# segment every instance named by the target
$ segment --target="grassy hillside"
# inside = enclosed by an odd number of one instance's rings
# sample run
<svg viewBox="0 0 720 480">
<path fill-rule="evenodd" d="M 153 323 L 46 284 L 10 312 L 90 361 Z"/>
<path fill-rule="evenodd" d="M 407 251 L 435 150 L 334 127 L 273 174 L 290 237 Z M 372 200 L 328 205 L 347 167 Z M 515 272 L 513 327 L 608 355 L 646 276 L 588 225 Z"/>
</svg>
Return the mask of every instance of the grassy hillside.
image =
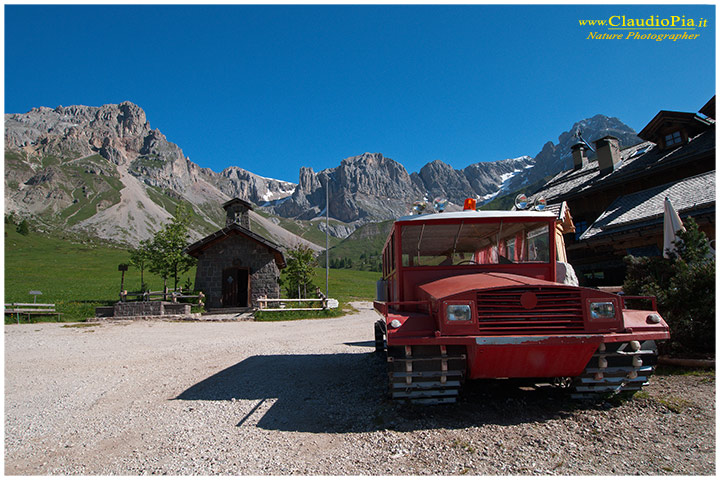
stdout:
<svg viewBox="0 0 720 480">
<path fill-rule="evenodd" d="M 387 236 L 394 222 L 393 220 L 383 221 L 383 222 L 367 224 L 360 227 L 356 230 L 347 238 L 343 240 L 337 245 L 331 248 L 329 254 L 332 267 L 333 260 L 342 259 L 350 259 L 354 269 L 361 270 L 371 269 L 380 265 L 382 249 L 387 238 Z M 320 265 L 325 266 L 324 251 L 319 258 Z"/>
<path fill-rule="evenodd" d="M 206 204 L 202 206 L 204 212 L 208 214 L 215 224 L 208 222 L 206 218 L 196 211 L 195 207 L 182 199 L 179 195 L 171 190 L 164 190 L 157 187 L 149 186 L 147 190 L 148 195 L 151 200 L 172 215 L 174 215 L 177 208 L 180 203 L 184 203 L 189 210 L 190 218 L 190 223 L 194 229 L 202 234 L 208 234 L 217 230 L 219 226 L 224 226 L 225 214 L 220 205 L 210 205 Z"/>
<path fill-rule="evenodd" d="M 256 209 L 255 212 L 267 218 L 273 218 L 277 220 L 279 226 L 298 236 L 307 240 L 317 245 L 324 246 L 326 242 L 326 237 L 324 231 L 320 230 L 319 225 L 324 224 L 325 220 L 305 220 L 289 219 L 272 215 L 260 209 Z M 341 242 L 341 239 L 329 235 L 329 243 L 331 248 Z M 330 225 L 347 225 L 342 222 L 334 219 L 330 219 Z"/>
<path fill-rule="evenodd" d="M 56 228 L 74 225 L 115 204 L 120 201 L 120 191 L 123 187 L 115 165 L 97 154 L 79 158 L 75 152 L 67 152 L 62 158 L 47 156 L 30 159 L 37 167 L 38 171 L 33 171 L 24 161 L 29 159 L 17 152 L 5 152 L 6 187 L 12 191 L 19 189 L 18 180 L 24 179 L 29 175 L 35 175 L 33 182 L 37 186 L 38 194 L 52 197 L 55 201 L 48 204 L 46 209 L 38 217 L 45 223 Z"/>
<path fill-rule="evenodd" d="M 5 224 L 5 303 L 16 302 L 32 302 L 33 298 L 27 293 L 31 290 L 40 290 L 44 294 L 38 297 L 38 303 L 55 303 L 57 311 L 62 312 L 64 321 L 79 321 L 94 316 L 94 306 L 109 305 L 118 300 L 121 276 L 117 265 L 128 262 L 129 256 L 124 249 L 93 245 L 42 236 L 33 232 L 26 236 L 20 235 L 12 224 Z M 138 290 L 140 286 L 140 272 L 131 266 L 125 277 L 125 288 L 129 291 Z M 145 271 L 145 281 L 152 290 L 162 290 L 162 279 Z M 182 276 L 181 284 L 189 277 L 194 282 L 194 269 Z M 53 320 L 48 316 L 36 316 L 38 320 Z"/>
</svg>

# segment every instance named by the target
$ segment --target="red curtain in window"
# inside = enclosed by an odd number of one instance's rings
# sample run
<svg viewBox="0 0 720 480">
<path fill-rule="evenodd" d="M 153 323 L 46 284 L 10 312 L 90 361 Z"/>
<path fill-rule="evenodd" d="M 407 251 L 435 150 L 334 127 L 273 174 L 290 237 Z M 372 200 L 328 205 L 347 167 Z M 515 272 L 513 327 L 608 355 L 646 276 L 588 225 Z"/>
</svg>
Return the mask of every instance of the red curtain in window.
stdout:
<svg viewBox="0 0 720 480">
<path fill-rule="evenodd" d="M 523 253 L 524 255 L 523 249 L 525 248 L 524 239 L 524 233 L 518 233 L 515 238 L 515 242 L 514 257 L 513 261 L 517 263 L 523 261 L 524 258 Z"/>
</svg>

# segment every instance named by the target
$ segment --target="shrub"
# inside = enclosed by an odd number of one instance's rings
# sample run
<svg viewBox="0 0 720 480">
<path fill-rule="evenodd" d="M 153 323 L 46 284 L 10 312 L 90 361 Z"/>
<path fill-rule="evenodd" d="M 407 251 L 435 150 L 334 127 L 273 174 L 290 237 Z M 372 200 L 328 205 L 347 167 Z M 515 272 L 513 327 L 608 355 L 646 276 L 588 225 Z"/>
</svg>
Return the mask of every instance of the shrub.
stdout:
<svg viewBox="0 0 720 480">
<path fill-rule="evenodd" d="M 28 235 L 30 230 L 29 229 L 29 225 L 27 221 L 28 220 L 22 220 L 18 226 L 16 230 L 16 231 L 22 235 Z"/>
<path fill-rule="evenodd" d="M 670 326 L 672 340 L 663 348 L 674 353 L 714 353 L 715 347 L 715 258 L 710 253 L 710 248 L 706 236 L 700 231 L 696 222 L 690 217 L 685 224 L 686 232 L 678 232 L 679 241 L 675 242 L 678 252 L 670 254 L 670 258 L 654 257 L 626 257 L 627 273 L 623 287 L 625 293 L 629 295 L 651 295 L 657 297 L 659 311 Z"/>
</svg>

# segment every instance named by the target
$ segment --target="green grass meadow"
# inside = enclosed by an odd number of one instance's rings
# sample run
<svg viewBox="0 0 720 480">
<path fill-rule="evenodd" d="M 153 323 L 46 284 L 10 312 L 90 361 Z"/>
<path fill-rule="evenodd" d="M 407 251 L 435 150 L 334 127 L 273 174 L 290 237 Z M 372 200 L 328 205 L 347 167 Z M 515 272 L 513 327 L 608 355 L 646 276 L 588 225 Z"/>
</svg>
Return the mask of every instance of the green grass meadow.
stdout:
<svg viewBox="0 0 720 480">
<path fill-rule="evenodd" d="M 34 232 L 24 236 L 16 232 L 14 226 L 5 224 L 5 303 L 19 302 L 28 303 L 34 300 L 29 291 L 38 290 L 44 293 L 36 299 L 38 303 L 55 303 L 57 311 L 62 313 L 61 320 L 67 322 L 83 321 L 94 316 L 94 307 L 114 304 L 119 298 L 121 275 L 117 265 L 130 262 L 127 250 L 116 248 L 90 245 L 42 236 Z M 329 297 L 338 299 L 342 305 L 355 300 L 372 300 L 375 295 L 375 282 L 381 275 L 376 272 L 330 269 Z M 131 266 L 125 274 L 125 289 L 129 291 L 140 290 L 140 271 Z M 162 278 L 145 271 L 145 281 L 153 291 L 162 290 Z M 318 268 L 315 273 L 314 284 L 325 291 L 325 270 Z M 181 286 L 189 277 L 194 284 L 195 272 L 194 268 L 180 277 Z M 32 316 L 33 321 L 55 321 L 58 316 Z M 15 323 L 15 317 L 7 314 L 5 323 Z"/>
<path fill-rule="evenodd" d="M 375 298 L 376 288 L 376 282 L 380 277 L 380 273 L 345 269 L 330 269 L 328 282 L 329 298 L 337 299 L 340 304 L 339 308 L 325 311 L 298 311 L 276 312 L 257 312 L 254 317 L 259 321 L 279 321 L 309 318 L 322 318 L 339 317 L 352 310 L 348 304 L 352 301 L 370 301 Z M 316 267 L 313 279 L 313 284 L 325 292 L 326 278 L 326 269 Z M 283 290 L 281 297 L 285 297 L 287 293 Z"/>
<path fill-rule="evenodd" d="M 14 226 L 5 224 L 5 303 L 32 303 L 33 297 L 27 293 L 32 290 L 39 290 L 43 294 L 37 298 L 37 303 L 55 303 L 57 311 L 62 313 L 61 321 L 81 321 L 94 316 L 95 306 L 110 305 L 119 300 L 121 274 L 118 270 L 118 264 L 130 262 L 127 250 L 116 248 L 85 245 L 69 241 L 45 237 L 33 232 L 26 236 L 21 235 L 15 231 Z M 138 291 L 141 285 L 139 271 L 131 266 L 125 274 L 125 290 Z M 163 284 L 162 279 L 145 271 L 145 281 L 151 290 L 162 290 Z M 32 316 L 34 321 L 53 321 L 57 316 Z M 193 269 L 181 277 L 181 286 L 189 276 L 194 283 L 195 273 Z M 5 323 L 17 321 L 7 314 Z"/>
<path fill-rule="evenodd" d="M 382 273 L 376 272 L 362 271 L 346 269 L 329 269 L 329 297 L 337 299 L 342 303 L 346 303 L 352 301 L 368 301 L 375 299 L 376 289 L 376 281 L 380 279 Z M 321 289 L 324 293 L 325 289 L 326 271 L 324 268 L 316 268 L 313 283 Z"/>
</svg>

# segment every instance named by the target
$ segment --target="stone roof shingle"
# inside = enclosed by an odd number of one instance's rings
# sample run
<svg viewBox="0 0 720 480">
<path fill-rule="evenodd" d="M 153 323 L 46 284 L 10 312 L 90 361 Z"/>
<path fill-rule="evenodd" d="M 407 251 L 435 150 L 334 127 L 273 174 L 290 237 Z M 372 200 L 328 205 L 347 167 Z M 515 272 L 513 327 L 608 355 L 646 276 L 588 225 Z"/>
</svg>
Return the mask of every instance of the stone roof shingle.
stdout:
<svg viewBox="0 0 720 480">
<path fill-rule="evenodd" d="M 213 233 L 185 248 L 187 254 L 197 258 L 201 251 L 218 241 L 233 235 L 240 235 L 249 239 L 265 247 L 274 255 L 277 266 L 281 269 L 286 267 L 286 263 L 280 246 L 269 240 L 243 227 L 237 223 L 233 223 L 224 228 Z"/>
<path fill-rule="evenodd" d="M 588 240 L 662 223 L 664 211 L 664 200 L 667 196 L 681 216 L 715 211 L 715 170 L 709 172 L 638 192 L 622 196 L 616 199 L 590 227 L 580 236 L 580 240 Z"/>
<path fill-rule="evenodd" d="M 689 158 L 711 152 L 715 149 L 715 129 L 713 125 L 707 130 L 695 136 L 686 144 L 672 150 L 660 150 L 653 142 L 644 142 L 621 150 L 621 161 L 613 172 L 603 176 L 600 175 L 597 161 L 592 161 L 580 170 L 569 170 L 561 172 L 552 179 L 540 190 L 534 194 L 544 196 L 549 202 L 573 197 L 581 194 L 585 195 L 594 190 L 627 181 L 632 178 L 647 174 L 652 169 L 659 169 L 672 168 L 682 163 Z"/>
</svg>

